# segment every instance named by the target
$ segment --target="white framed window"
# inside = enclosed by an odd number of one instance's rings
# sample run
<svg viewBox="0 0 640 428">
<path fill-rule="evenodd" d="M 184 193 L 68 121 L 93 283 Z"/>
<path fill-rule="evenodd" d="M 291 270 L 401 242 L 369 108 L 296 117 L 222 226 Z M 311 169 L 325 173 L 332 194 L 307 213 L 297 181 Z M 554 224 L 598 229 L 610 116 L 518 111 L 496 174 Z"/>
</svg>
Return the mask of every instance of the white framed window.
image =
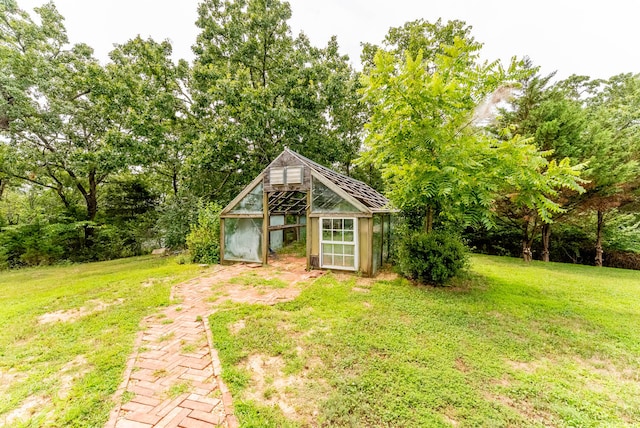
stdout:
<svg viewBox="0 0 640 428">
<path fill-rule="evenodd" d="M 320 218 L 320 266 L 326 268 L 357 271 L 359 267 L 358 264 L 359 259 L 358 254 L 358 223 L 356 218 Z"/>
</svg>

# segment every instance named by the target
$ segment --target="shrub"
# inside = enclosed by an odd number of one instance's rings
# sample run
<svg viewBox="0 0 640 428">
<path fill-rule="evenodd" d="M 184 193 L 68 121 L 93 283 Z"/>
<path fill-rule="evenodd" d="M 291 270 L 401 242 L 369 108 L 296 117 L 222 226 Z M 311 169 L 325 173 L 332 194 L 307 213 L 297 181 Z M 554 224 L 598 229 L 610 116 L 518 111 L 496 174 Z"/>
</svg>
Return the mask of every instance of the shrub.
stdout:
<svg viewBox="0 0 640 428">
<path fill-rule="evenodd" d="M 220 214 L 222 207 L 215 203 L 210 203 L 198 211 L 198 220 L 196 225 L 192 225 L 191 230 L 186 239 L 187 245 L 193 262 L 210 264 L 219 263 L 220 241 Z"/>
<path fill-rule="evenodd" d="M 443 231 L 433 231 L 429 233 L 421 232 L 407 233 L 406 239 L 401 239 L 398 249 L 398 269 L 403 276 L 429 284 L 443 285 L 452 277 L 459 273 L 466 266 L 468 259 L 467 249 L 457 236 Z"/>
</svg>

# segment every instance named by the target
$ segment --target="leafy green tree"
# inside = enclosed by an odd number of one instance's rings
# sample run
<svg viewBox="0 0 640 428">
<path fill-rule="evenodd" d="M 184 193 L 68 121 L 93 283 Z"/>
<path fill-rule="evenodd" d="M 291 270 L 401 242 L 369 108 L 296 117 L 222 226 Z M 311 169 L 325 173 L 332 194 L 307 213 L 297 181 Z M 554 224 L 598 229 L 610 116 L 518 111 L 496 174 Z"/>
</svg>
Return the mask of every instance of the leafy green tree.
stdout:
<svg viewBox="0 0 640 428">
<path fill-rule="evenodd" d="M 234 194 L 237 188 L 271 162 L 285 146 L 325 164 L 337 164 L 348 170 L 360 144 L 361 106 L 357 96 L 358 82 L 345 57 L 339 55 L 337 42 L 333 38 L 324 49 L 312 47 L 306 36 L 292 37 L 287 21 L 292 16 L 288 3 L 275 0 L 240 0 L 236 1 L 206 0 L 199 7 L 198 25 L 201 32 L 193 49 L 196 54 L 193 72 L 194 111 L 200 121 L 202 132 L 194 150 L 198 155 L 189 160 L 192 187 L 200 195 L 222 200 Z"/>
<path fill-rule="evenodd" d="M 151 39 L 143 40 L 139 36 L 123 44 L 118 46 L 110 53 L 111 61 L 107 66 L 109 77 L 118 84 L 112 86 L 108 95 L 115 114 L 121 112 L 120 122 L 133 142 L 130 147 L 133 154 L 132 161 L 144 168 L 153 172 L 165 186 L 167 190 L 177 195 L 181 189 L 184 178 L 183 166 L 190 154 L 192 143 L 197 137 L 195 123 L 196 119 L 191 112 L 192 100 L 188 91 L 190 74 L 189 64 L 184 59 L 175 64 L 170 57 L 172 50 L 171 44 L 167 41 L 157 42 Z"/>
<path fill-rule="evenodd" d="M 583 103 L 587 114 L 588 125 L 586 137 L 576 149 L 589 164 L 584 176 L 591 181 L 586 188 L 586 192 L 577 202 L 580 209 L 595 213 L 596 222 L 595 239 L 595 264 L 601 267 L 603 263 L 603 238 L 607 221 L 612 220 L 623 206 L 631 206 L 639 200 L 638 193 L 640 186 L 640 93 L 640 74 L 621 74 L 604 81 L 600 80 L 591 81 L 586 77 L 572 76 L 564 85 L 568 92 L 577 100 Z"/>
<path fill-rule="evenodd" d="M 429 34 L 423 39 L 440 41 L 437 50 L 427 50 L 432 56 L 425 58 L 420 50 L 415 57 L 408 51 L 404 60 L 399 62 L 397 51 L 378 50 L 374 58 L 375 67 L 369 70 L 366 80 L 365 99 L 372 108 L 372 117 L 366 126 L 368 150 L 363 158 L 379 167 L 388 185 L 388 194 L 395 205 L 402 210 L 418 210 L 423 213 L 425 230 L 431 230 L 435 220 L 492 226 L 492 210 L 498 194 L 511 194 L 521 204 L 535 210 L 545 221 L 562 208 L 550 198 L 561 187 L 579 188 L 576 170 L 566 162 L 547 161 L 547 153 L 541 152 L 528 140 L 516 134 L 502 142 L 475 125 L 474 115 L 479 104 L 498 89 L 508 86 L 518 77 L 519 67 L 515 60 L 507 71 L 498 63 L 480 63 L 479 58 L 480 45 L 474 41 L 454 36 L 453 43 L 448 44 L 447 33 L 441 37 Z"/>
<path fill-rule="evenodd" d="M 6 103 L 4 117 L 8 117 L 4 133 L 9 140 L 15 156 L 24 160 L 26 168 L 13 174 L 18 178 L 55 191 L 67 208 L 71 208 L 70 192 L 78 192 L 83 199 L 85 208 L 84 218 L 92 223 L 98 212 L 98 190 L 110 176 L 122 170 L 130 164 L 130 140 L 121 131 L 117 113 L 112 107 L 109 95 L 113 93 L 113 80 L 93 56 L 91 48 L 82 44 L 68 46 L 63 20 L 52 2 L 36 9 L 40 23 L 36 23 L 10 0 L 0 10 L 2 17 L 3 52 L 11 58 L 5 64 L 9 73 L 4 77 L 14 100 Z M 90 246 L 93 229 L 90 222 L 86 228 L 87 242 Z"/>
<path fill-rule="evenodd" d="M 570 158 L 576 163 L 581 161 L 579 153 L 576 148 L 580 146 L 586 127 L 586 116 L 580 104 L 566 96 L 565 91 L 549 84 L 555 73 L 543 77 L 533 73 L 524 77 L 520 82 L 520 86 L 510 100 L 508 108 L 502 108 L 496 124 L 492 125 L 497 135 L 505 136 L 501 131 L 506 128 L 511 128 L 512 132 L 531 139 L 533 144 L 540 150 L 547 153 L 549 159 L 561 162 L 566 158 Z M 497 218 L 502 225 L 520 230 L 524 258 L 531 257 L 531 247 L 536 236 L 541 230 L 543 246 L 542 257 L 544 261 L 549 261 L 549 246 L 552 223 L 551 218 L 544 220 L 538 215 L 535 205 L 520 204 L 519 198 L 514 198 L 510 195 L 504 195 L 497 200 Z M 573 186 L 567 186 L 570 191 L 559 192 L 549 188 L 546 194 L 556 202 L 567 202 L 578 193 Z M 537 71 L 527 59 L 524 66 L 533 72 Z M 556 212 L 556 217 L 563 215 L 567 208 L 563 207 L 562 211 Z"/>
</svg>

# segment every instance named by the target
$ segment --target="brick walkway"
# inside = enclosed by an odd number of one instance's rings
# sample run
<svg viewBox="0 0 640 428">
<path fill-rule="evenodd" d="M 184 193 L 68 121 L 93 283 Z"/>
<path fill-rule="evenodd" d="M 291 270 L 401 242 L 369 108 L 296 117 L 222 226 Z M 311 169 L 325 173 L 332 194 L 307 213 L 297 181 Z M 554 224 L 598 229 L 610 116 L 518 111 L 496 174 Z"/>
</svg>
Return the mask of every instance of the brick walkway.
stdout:
<svg viewBox="0 0 640 428">
<path fill-rule="evenodd" d="M 124 402 L 112 411 L 105 428 L 126 428 L 171 427 L 198 428 L 222 426 L 231 428 L 239 426 L 233 412 L 231 395 L 220 378 L 221 368 L 217 353 L 213 347 L 211 334 L 207 322 L 207 317 L 211 311 L 211 304 L 206 301 L 211 294 L 212 279 L 223 270 L 236 270 L 240 267 L 218 268 L 211 276 L 202 277 L 177 285 L 173 291 L 173 298 L 177 298 L 182 303 L 168 307 L 158 315 L 148 317 L 143 324 L 143 329 L 136 341 L 134 354 L 128 362 L 124 380 L 115 396 L 116 402 Z"/>
<path fill-rule="evenodd" d="M 145 318 L 134 347 L 134 353 L 129 359 L 122 384 L 114 396 L 115 402 L 122 404 L 113 409 L 105 428 L 153 428 L 177 427 L 190 428 L 221 427 L 236 428 L 238 423 L 233 411 L 231 394 L 221 378 L 221 367 L 208 324 L 208 315 L 214 311 L 216 305 L 228 300 L 247 303 L 272 305 L 295 298 L 301 291 L 296 284 L 322 275 L 321 271 L 305 272 L 305 259 L 284 257 L 273 261 L 269 267 L 239 264 L 223 267 L 217 265 L 211 273 L 177 285 L 172 290 L 172 300 L 177 299 L 180 303 L 168 307 L 159 314 Z M 229 284 L 229 280 L 246 272 L 252 272 L 263 278 L 278 278 L 286 282 L 290 287 L 267 290 L 257 287 Z M 217 285 L 218 299 L 210 302 L 213 285 Z"/>
</svg>

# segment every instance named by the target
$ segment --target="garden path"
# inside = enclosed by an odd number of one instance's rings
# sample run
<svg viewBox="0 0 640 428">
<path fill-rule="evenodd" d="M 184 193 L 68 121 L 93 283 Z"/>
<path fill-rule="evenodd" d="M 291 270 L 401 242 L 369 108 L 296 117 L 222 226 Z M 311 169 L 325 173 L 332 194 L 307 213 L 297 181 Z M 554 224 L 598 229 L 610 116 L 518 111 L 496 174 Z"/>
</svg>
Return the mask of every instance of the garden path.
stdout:
<svg viewBox="0 0 640 428">
<path fill-rule="evenodd" d="M 215 266 L 212 272 L 175 286 L 172 292 L 172 301 L 177 300 L 181 303 L 169 306 L 158 314 L 146 318 L 143 322 L 143 327 L 136 340 L 134 351 L 128 362 L 123 382 L 114 398 L 119 404 L 112 411 L 105 428 L 164 428 L 169 427 L 200 428 L 221 426 L 231 428 L 239 426 L 233 410 L 231 394 L 221 378 L 221 366 L 208 323 L 208 316 L 215 311 L 216 306 L 227 300 L 249 303 L 270 305 L 295 298 L 300 293 L 299 282 L 318 276 L 323 272 L 316 271 L 305 272 L 305 260 L 285 255 L 264 268 L 259 265 L 236 264 L 231 266 Z M 234 284 L 229 281 L 250 271 L 258 277 L 266 279 L 278 279 L 288 284 L 285 288 L 273 288 L 255 287 L 250 284 Z"/>
</svg>

